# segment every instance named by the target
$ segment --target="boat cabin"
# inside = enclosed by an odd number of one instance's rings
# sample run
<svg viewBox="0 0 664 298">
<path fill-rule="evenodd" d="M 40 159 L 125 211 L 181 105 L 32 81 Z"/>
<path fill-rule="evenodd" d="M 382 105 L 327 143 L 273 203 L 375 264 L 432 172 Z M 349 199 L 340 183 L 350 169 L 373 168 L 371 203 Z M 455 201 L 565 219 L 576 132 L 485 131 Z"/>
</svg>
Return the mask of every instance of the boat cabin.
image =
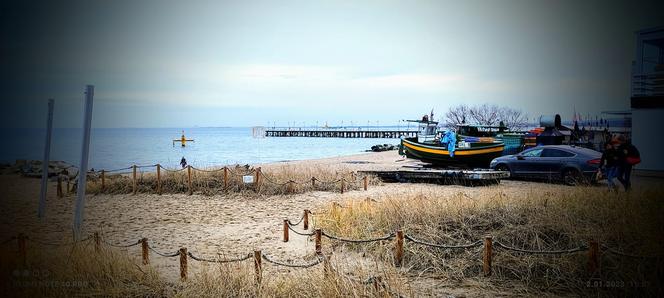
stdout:
<svg viewBox="0 0 664 298">
<path fill-rule="evenodd" d="M 438 138 L 438 122 L 434 121 L 430 121 L 427 119 L 423 119 L 421 120 L 406 120 L 409 122 L 413 122 L 418 123 L 418 127 L 417 142 L 420 143 L 428 143 L 433 144 Z"/>
</svg>

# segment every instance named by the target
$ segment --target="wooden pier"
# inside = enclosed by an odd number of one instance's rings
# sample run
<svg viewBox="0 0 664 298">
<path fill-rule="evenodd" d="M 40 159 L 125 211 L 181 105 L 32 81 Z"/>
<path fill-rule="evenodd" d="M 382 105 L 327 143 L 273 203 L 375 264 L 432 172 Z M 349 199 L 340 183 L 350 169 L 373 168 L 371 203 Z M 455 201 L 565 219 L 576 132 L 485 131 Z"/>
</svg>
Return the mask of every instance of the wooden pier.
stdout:
<svg viewBox="0 0 664 298">
<path fill-rule="evenodd" d="M 306 130 L 271 129 L 267 129 L 265 132 L 265 137 L 311 137 L 334 138 L 400 138 L 401 136 L 408 137 L 416 137 L 417 132 L 412 130 L 332 130 L 328 129 Z"/>
</svg>

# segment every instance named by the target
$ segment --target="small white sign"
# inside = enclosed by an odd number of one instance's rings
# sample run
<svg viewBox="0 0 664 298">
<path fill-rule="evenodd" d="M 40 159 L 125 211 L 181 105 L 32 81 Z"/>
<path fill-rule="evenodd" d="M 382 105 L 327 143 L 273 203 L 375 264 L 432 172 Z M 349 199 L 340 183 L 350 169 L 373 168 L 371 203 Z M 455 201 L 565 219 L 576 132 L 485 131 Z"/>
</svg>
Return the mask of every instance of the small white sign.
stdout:
<svg viewBox="0 0 664 298">
<path fill-rule="evenodd" d="M 244 176 L 243 177 L 243 183 L 248 184 L 254 183 L 254 176 L 250 175 L 246 175 Z"/>
</svg>

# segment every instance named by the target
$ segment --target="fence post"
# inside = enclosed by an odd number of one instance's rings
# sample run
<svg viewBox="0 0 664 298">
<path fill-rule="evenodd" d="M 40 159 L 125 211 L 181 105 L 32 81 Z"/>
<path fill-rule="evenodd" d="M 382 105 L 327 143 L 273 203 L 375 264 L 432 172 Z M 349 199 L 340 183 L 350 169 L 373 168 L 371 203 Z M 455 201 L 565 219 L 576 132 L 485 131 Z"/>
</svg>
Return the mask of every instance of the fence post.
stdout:
<svg viewBox="0 0 664 298">
<path fill-rule="evenodd" d="M 27 250 L 26 241 L 27 237 L 22 233 L 20 233 L 17 238 L 18 242 L 19 256 L 21 263 L 24 267 L 27 265 Z"/>
<path fill-rule="evenodd" d="M 187 248 L 182 247 L 184 248 L 180 248 L 179 252 L 180 258 L 180 276 L 182 281 L 186 281 L 187 279 Z"/>
<path fill-rule="evenodd" d="M 93 237 L 95 244 L 95 250 L 98 254 L 100 251 L 100 237 L 98 232 L 94 232 Z"/>
<path fill-rule="evenodd" d="M 222 169 L 224 170 L 223 173 L 224 189 L 225 190 L 229 189 L 228 188 L 228 169 L 226 166 Z"/>
<path fill-rule="evenodd" d="M 261 167 L 259 167 L 256 169 L 255 178 L 255 188 L 256 192 L 260 192 L 261 184 Z"/>
<path fill-rule="evenodd" d="M 344 193 L 345 181 L 343 177 L 341 180 L 341 187 L 340 191 L 342 195 Z"/>
<path fill-rule="evenodd" d="M 288 219 L 284 219 L 283 222 L 283 242 L 288 242 L 289 238 L 289 233 L 288 229 L 289 229 Z"/>
<path fill-rule="evenodd" d="M 304 210 L 303 221 L 303 226 L 304 230 L 308 230 L 309 220 L 308 216 L 309 214 L 309 210 L 307 209 Z"/>
<path fill-rule="evenodd" d="M 367 191 L 368 187 L 368 176 L 364 176 L 363 180 L 364 190 Z"/>
<path fill-rule="evenodd" d="M 191 195 L 192 195 L 193 191 L 192 188 L 191 169 L 191 165 L 189 165 L 187 166 L 188 184 L 188 194 Z"/>
<path fill-rule="evenodd" d="M 136 195 L 137 191 L 137 180 L 136 182 L 137 176 L 137 166 L 135 165 L 132 166 L 133 170 L 133 175 L 132 173 L 133 181 L 133 194 Z"/>
<path fill-rule="evenodd" d="M 148 239 L 147 238 L 143 238 L 141 239 L 142 249 L 142 261 L 143 265 L 148 265 L 149 263 Z"/>
<path fill-rule="evenodd" d="M 260 250 L 255 250 L 254 253 L 255 274 L 256 284 L 260 284 L 262 280 L 262 255 Z"/>
<path fill-rule="evenodd" d="M 101 172 L 101 191 L 103 192 L 105 189 L 105 170 L 102 169 Z"/>
<path fill-rule="evenodd" d="M 58 175 L 57 182 L 57 197 L 62 198 L 64 196 L 62 188 L 62 176 L 60 175 Z"/>
<path fill-rule="evenodd" d="M 492 272 L 492 267 L 491 269 L 492 263 L 492 236 L 486 236 L 485 238 L 484 245 L 483 266 L 483 272 L 485 276 L 490 276 Z"/>
<path fill-rule="evenodd" d="M 396 235 L 395 259 L 395 265 L 396 267 L 400 267 L 402 266 L 403 258 L 403 253 L 404 235 L 402 230 L 397 230 Z"/>
<path fill-rule="evenodd" d="M 161 183 L 161 165 L 159 164 L 156 165 L 157 179 L 157 191 L 158 195 L 160 195 L 162 194 Z"/>
<path fill-rule="evenodd" d="M 316 178 L 314 177 L 311 178 L 312 189 L 315 190 L 315 184 Z"/>
<path fill-rule="evenodd" d="M 589 240 L 589 261 L 588 263 L 589 273 L 593 274 L 599 270 L 599 245 L 597 241 L 593 240 Z"/>
<path fill-rule="evenodd" d="M 322 254 L 322 250 L 321 237 L 322 233 L 321 229 L 316 229 L 315 232 L 315 251 L 317 255 L 321 255 Z"/>
</svg>

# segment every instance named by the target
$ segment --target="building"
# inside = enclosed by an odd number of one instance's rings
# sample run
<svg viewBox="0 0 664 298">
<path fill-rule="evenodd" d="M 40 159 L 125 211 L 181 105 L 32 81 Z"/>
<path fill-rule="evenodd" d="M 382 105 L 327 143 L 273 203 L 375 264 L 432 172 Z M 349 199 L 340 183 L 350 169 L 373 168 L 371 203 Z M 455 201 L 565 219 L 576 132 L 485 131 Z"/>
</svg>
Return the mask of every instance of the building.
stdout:
<svg viewBox="0 0 664 298">
<path fill-rule="evenodd" d="M 664 140 L 662 129 L 664 121 L 664 26 L 636 31 L 636 53 L 633 65 L 631 87 L 632 129 L 632 142 L 640 151 L 642 162 L 636 168 L 640 170 L 653 171 L 664 171 L 664 151 L 662 147 Z"/>
</svg>

